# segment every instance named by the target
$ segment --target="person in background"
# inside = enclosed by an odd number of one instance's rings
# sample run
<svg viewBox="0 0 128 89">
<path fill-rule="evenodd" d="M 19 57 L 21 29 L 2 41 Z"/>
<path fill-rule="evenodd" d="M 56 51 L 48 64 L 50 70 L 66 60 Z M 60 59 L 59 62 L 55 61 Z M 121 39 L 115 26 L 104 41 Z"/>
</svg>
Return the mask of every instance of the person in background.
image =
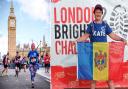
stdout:
<svg viewBox="0 0 128 89">
<path fill-rule="evenodd" d="M 15 77 L 19 78 L 18 77 L 20 69 L 20 64 L 21 66 L 20 59 L 22 57 L 19 56 L 19 52 L 16 52 L 15 61 L 14 60 L 15 66 Z"/>
<path fill-rule="evenodd" d="M 97 4 L 94 9 L 94 12 L 95 20 L 91 22 L 88 26 L 85 34 L 79 38 L 78 37 L 77 42 L 83 42 L 89 38 L 90 38 L 90 42 L 107 42 L 107 35 L 114 40 L 119 41 L 121 41 L 125 43 L 126 45 L 127 43 L 128 42 L 124 39 L 118 36 L 112 32 L 112 30 L 106 22 L 102 20 L 103 11 L 103 7 L 99 4 Z M 110 89 L 115 89 L 114 84 L 112 80 L 109 80 L 108 82 Z M 95 89 L 96 83 L 95 79 L 94 81 L 92 81 L 91 85 L 91 89 Z"/>
<path fill-rule="evenodd" d="M 9 63 L 10 62 L 9 59 L 9 53 L 6 54 L 8 55 L 4 55 L 3 58 L 3 62 L 4 68 L 2 72 L 2 77 L 4 73 L 5 72 L 6 72 L 5 76 L 6 74 L 7 76 Z"/>
<path fill-rule="evenodd" d="M 45 69 L 45 73 L 49 73 L 50 63 L 50 57 L 47 52 L 46 55 L 44 57 Z"/>
<path fill-rule="evenodd" d="M 22 65 L 24 69 L 24 72 L 26 72 L 27 61 L 26 57 L 23 57 L 22 61 Z"/>
<path fill-rule="evenodd" d="M 41 59 L 42 67 L 45 67 L 44 60 L 44 56 L 42 54 Z"/>
</svg>

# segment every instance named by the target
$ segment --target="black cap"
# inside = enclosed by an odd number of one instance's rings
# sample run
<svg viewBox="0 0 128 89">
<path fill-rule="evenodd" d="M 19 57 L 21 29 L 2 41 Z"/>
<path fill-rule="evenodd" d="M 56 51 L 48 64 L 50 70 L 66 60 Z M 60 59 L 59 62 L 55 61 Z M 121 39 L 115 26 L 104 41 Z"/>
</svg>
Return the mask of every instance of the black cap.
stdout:
<svg viewBox="0 0 128 89">
<path fill-rule="evenodd" d="M 99 9 L 101 11 L 102 11 L 103 14 L 103 7 L 99 4 L 97 4 L 94 9 L 94 14 L 96 10 Z"/>
</svg>

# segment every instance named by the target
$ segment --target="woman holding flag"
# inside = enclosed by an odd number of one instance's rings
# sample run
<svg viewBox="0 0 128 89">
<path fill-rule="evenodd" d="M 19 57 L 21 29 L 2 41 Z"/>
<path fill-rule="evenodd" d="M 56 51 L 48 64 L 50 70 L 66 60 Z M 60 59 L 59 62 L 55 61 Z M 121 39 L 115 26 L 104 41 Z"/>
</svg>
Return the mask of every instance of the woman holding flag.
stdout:
<svg viewBox="0 0 128 89">
<path fill-rule="evenodd" d="M 124 39 L 118 36 L 112 32 L 112 30 L 107 23 L 102 20 L 103 11 L 103 7 L 99 4 L 97 4 L 94 9 L 94 12 L 95 20 L 93 21 L 89 24 L 85 34 L 81 37 L 78 39 L 77 38 L 77 42 L 82 42 L 88 39 L 89 38 L 90 38 L 90 42 L 107 42 L 107 35 L 114 40 L 119 41 L 121 41 L 125 43 L 126 45 L 127 43 L 128 42 Z M 112 80 L 111 80 L 108 82 L 110 89 L 115 89 L 114 85 L 113 84 Z M 91 84 L 91 89 L 95 89 L 96 82 L 94 79 Z"/>
</svg>

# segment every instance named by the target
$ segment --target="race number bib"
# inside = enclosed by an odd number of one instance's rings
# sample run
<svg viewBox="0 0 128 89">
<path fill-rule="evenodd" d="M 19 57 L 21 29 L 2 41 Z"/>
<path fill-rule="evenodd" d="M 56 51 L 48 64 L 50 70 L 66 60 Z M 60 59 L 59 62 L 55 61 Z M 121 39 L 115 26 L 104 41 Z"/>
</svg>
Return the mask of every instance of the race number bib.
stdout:
<svg viewBox="0 0 128 89">
<path fill-rule="evenodd" d="M 32 57 L 31 62 L 36 62 L 36 60 L 37 59 L 33 58 Z"/>
</svg>

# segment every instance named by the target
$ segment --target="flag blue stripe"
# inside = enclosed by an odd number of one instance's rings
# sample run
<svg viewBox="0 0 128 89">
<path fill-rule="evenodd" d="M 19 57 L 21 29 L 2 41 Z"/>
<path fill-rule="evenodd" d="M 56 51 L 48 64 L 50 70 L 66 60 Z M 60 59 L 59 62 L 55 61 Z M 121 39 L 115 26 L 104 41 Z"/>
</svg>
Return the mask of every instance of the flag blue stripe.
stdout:
<svg viewBox="0 0 128 89">
<path fill-rule="evenodd" d="M 92 43 L 79 42 L 78 44 L 77 42 L 77 47 L 78 51 L 77 49 L 78 53 L 78 79 L 83 80 L 92 80 L 93 78 L 93 54 L 92 56 L 93 52 L 92 54 L 93 49 L 91 48 L 93 48 Z"/>
</svg>

